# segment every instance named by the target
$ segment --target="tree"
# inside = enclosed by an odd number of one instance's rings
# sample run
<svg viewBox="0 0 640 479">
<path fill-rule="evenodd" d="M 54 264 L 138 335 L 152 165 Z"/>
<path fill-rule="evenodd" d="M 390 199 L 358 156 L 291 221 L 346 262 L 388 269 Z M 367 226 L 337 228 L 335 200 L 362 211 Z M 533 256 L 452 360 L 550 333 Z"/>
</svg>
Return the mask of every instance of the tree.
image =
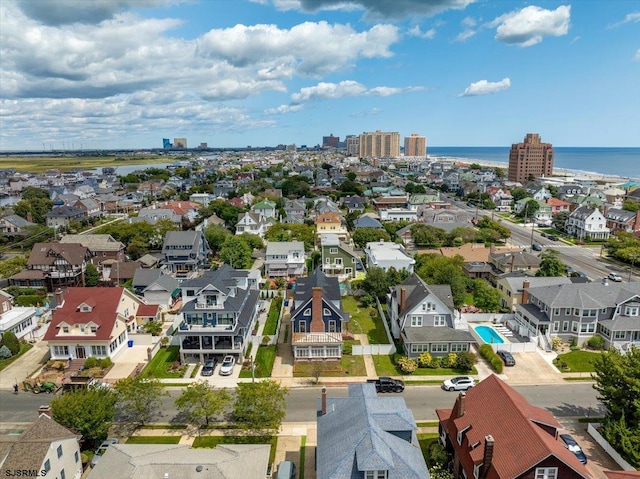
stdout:
<svg viewBox="0 0 640 479">
<path fill-rule="evenodd" d="M 28 260 L 25 256 L 17 256 L 0 262 L 0 278 L 8 278 L 21 271 L 27 266 Z"/>
<path fill-rule="evenodd" d="M 162 325 L 161 321 L 153 320 L 151 320 L 146 322 L 146 323 L 143 327 L 144 332 L 145 332 L 152 335 L 153 336 L 158 336 L 161 334 L 162 330 Z"/>
<path fill-rule="evenodd" d="M 371 295 L 379 298 L 380 299 L 384 298 L 388 292 L 388 288 L 386 282 L 386 273 L 382 268 L 376 267 L 370 267 L 367 271 L 366 276 L 361 285 L 364 290 Z"/>
<path fill-rule="evenodd" d="M 84 278 L 84 282 L 86 287 L 93 287 L 98 285 L 100 277 L 99 273 L 96 267 L 92 263 L 88 263 L 85 269 Z"/>
<path fill-rule="evenodd" d="M 236 392 L 236 400 L 234 406 L 234 417 L 239 426 L 247 430 L 256 431 L 265 436 L 273 435 L 277 433 L 285 416 L 285 397 L 288 392 L 287 388 L 283 387 L 277 382 L 273 380 L 267 380 L 250 383 L 239 383 Z"/>
<path fill-rule="evenodd" d="M 519 217 L 527 219 L 532 222 L 533 222 L 535 214 L 539 211 L 540 205 L 538 201 L 534 199 L 529 199 L 525 204 L 522 210 L 518 214 Z"/>
<path fill-rule="evenodd" d="M 451 287 L 452 293 L 452 299 L 455 307 L 460 307 L 464 302 L 467 286 L 467 279 L 463 271 L 464 261 L 461 255 L 456 255 L 452 258 L 442 256 L 435 254 L 424 254 L 416 256 L 415 270 L 419 277 L 423 279 L 428 284 L 435 284 L 433 285 L 447 284 Z"/>
<path fill-rule="evenodd" d="M 410 228 L 413 241 L 416 246 L 436 248 L 443 246 L 447 240 L 446 232 L 442 229 L 433 226 L 420 223 L 412 224 Z"/>
<path fill-rule="evenodd" d="M 304 242 L 306 251 L 312 250 L 314 248 L 315 236 L 315 227 L 307 224 L 293 224 L 277 223 L 268 228 L 265 234 L 265 239 L 269 241 L 290 241 L 295 240 Z"/>
<path fill-rule="evenodd" d="M 240 238 L 244 240 L 249 246 L 252 250 L 256 249 L 260 249 L 264 248 L 264 243 L 261 238 L 257 235 L 245 232 L 240 235 Z"/>
<path fill-rule="evenodd" d="M 566 224 L 568 220 L 570 213 L 567 211 L 561 211 L 557 213 L 552 217 L 552 225 L 556 230 L 561 231 L 566 231 Z"/>
<path fill-rule="evenodd" d="M 0 340 L 0 346 L 6 346 L 14 356 L 20 352 L 20 343 L 18 339 L 15 334 L 11 331 L 6 331 L 2 334 L 2 338 Z"/>
<path fill-rule="evenodd" d="M 189 385 L 175 401 L 176 408 L 187 416 L 189 422 L 198 425 L 204 425 L 209 426 L 210 421 L 215 417 L 220 415 L 231 402 L 231 395 L 224 389 L 215 390 L 211 385 L 203 381 L 198 381 Z"/>
<path fill-rule="evenodd" d="M 361 195 L 364 190 L 363 186 L 349 179 L 345 179 L 339 187 L 339 190 L 346 194 L 354 195 Z"/>
<path fill-rule="evenodd" d="M 381 240 L 386 241 L 390 241 L 390 236 L 388 232 L 384 230 L 376 228 L 358 228 L 353 232 L 352 237 L 354 244 L 360 248 L 364 248 L 368 242 L 376 242 Z"/>
<path fill-rule="evenodd" d="M 594 362 L 595 378 L 594 388 L 599 394 L 598 398 L 605 406 L 607 411 L 601 429 L 603 435 L 617 451 L 621 453 L 635 467 L 640 467 L 640 450 L 637 446 L 640 442 L 640 389 L 640 348 L 633 347 L 623 355 L 614 349 L 597 356 Z"/>
<path fill-rule="evenodd" d="M 510 229 L 504 226 L 498 222 L 493 220 L 488 216 L 484 216 L 475 224 L 482 234 L 487 234 L 482 230 L 487 230 L 494 231 L 499 239 L 506 239 L 511 237 L 511 233 Z"/>
<path fill-rule="evenodd" d="M 218 253 L 227 237 L 231 236 L 231 232 L 223 226 L 217 225 L 208 225 L 204 230 L 205 238 L 214 255 Z"/>
<path fill-rule="evenodd" d="M 50 199 L 50 193 L 48 190 L 31 186 L 27 186 L 21 191 L 21 196 L 23 200 L 30 201 L 34 199 Z"/>
<path fill-rule="evenodd" d="M 233 235 L 226 238 L 220 250 L 220 260 L 236 269 L 249 269 L 253 263 L 252 255 L 252 251 L 249 245 L 243 239 L 238 236 Z"/>
<path fill-rule="evenodd" d="M 632 200 L 625 200 L 622 207 L 623 210 L 634 212 L 640 211 L 640 202 L 639 202 Z"/>
<path fill-rule="evenodd" d="M 9 347 L 2 345 L 4 346 L 0 346 L 0 359 L 8 359 L 12 357 L 13 355 L 9 349 L 7 348 Z"/>
<path fill-rule="evenodd" d="M 13 206 L 14 213 L 28 220 L 31 214 L 31 221 L 37 224 L 44 225 L 46 221 L 45 215 L 52 210 L 53 202 L 47 198 L 36 198 L 38 197 L 27 200 L 23 199 Z"/>
<path fill-rule="evenodd" d="M 516 203 L 520 200 L 527 197 L 531 197 L 531 194 L 526 191 L 526 189 L 522 188 L 513 188 L 515 189 L 511 189 L 511 194 L 513 198 L 514 203 Z"/>
<path fill-rule="evenodd" d="M 136 424 L 143 425 L 147 423 L 157 415 L 161 406 L 161 397 L 167 395 L 163 388 L 161 383 L 157 380 L 144 379 L 139 376 L 134 378 L 126 378 L 118 380 L 114 387 L 118 394 L 117 407 L 122 418 Z"/>
<path fill-rule="evenodd" d="M 108 433 L 114 419 L 117 396 L 112 390 L 103 388 L 75 389 L 52 399 L 51 404 L 53 419 L 62 425 L 70 428 L 82 435 L 82 439 L 85 443 L 84 448 L 89 449 L 97 445 L 107 438 Z"/>
<path fill-rule="evenodd" d="M 559 253 L 553 249 L 548 249 L 543 252 L 539 256 L 541 260 L 540 267 L 536 274 L 537 277 L 557 277 L 566 275 L 566 266 L 559 258 Z"/>
<path fill-rule="evenodd" d="M 500 294 L 498 290 L 490 285 L 484 280 L 480 279 L 475 279 L 474 284 L 473 297 L 475 306 L 481 309 L 485 312 L 496 312 L 500 310 Z"/>
</svg>

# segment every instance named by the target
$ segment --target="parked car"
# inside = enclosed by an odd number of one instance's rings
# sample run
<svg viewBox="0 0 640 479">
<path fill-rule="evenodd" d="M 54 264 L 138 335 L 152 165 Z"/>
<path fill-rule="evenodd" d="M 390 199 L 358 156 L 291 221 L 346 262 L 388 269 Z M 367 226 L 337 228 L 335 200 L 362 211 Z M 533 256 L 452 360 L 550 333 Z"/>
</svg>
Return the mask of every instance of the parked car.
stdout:
<svg viewBox="0 0 640 479">
<path fill-rule="evenodd" d="M 394 379 L 389 377 L 380 377 L 377 379 L 370 379 L 366 382 L 375 384 L 376 392 L 394 392 L 398 393 L 403 391 L 405 387 L 404 381 Z"/>
<path fill-rule="evenodd" d="M 540 244 L 534 243 L 532 246 L 532 250 L 535 251 L 542 251 L 543 249 L 543 248 Z"/>
<path fill-rule="evenodd" d="M 560 434 L 560 437 L 565 444 L 568 449 L 576 456 L 581 463 L 586 464 L 587 462 L 587 458 L 579 445 L 575 440 L 570 434 Z"/>
<path fill-rule="evenodd" d="M 442 386 L 444 390 L 451 391 L 464 391 L 469 389 L 475 385 L 475 380 L 468 376 L 460 376 L 445 380 Z"/>
<path fill-rule="evenodd" d="M 215 360 L 206 361 L 203 367 L 201 373 L 202 376 L 212 376 L 214 372 L 215 367 L 217 363 L 217 360 L 213 359 Z"/>
<path fill-rule="evenodd" d="M 607 278 L 612 281 L 616 282 L 620 282 L 622 281 L 622 277 L 616 273 L 612 272 L 608 274 Z"/>
<path fill-rule="evenodd" d="M 552 241 L 557 241 L 560 239 L 557 236 L 553 235 L 548 235 L 548 239 Z"/>
<path fill-rule="evenodd" d="M 515 366 L 516 362 L 515 359 L 511 353 L 507 351 L 501 350 L 499 350 L 495 353 L 502 359 L 506 366 Z"/>
<path fill-rule="evenodd" d="M 95 452 L 90 464 L 91 468 L 95 467 L 95 466 L 98 461 L 106 451 L 109 446 L 113 444 L 117 444 L 119 442 L 117 438 L 109 438 L 103 441 L 99 447 Z"/>
<path fill-rule="evenodd" d="M 543 232 L 540 233 L 541 236 L 546 238 L 547 237 L 548 237 L 547 233 Z"/>
<path fill-rule="evenodd" d="M 224 358 L 219 369 L 219 374 L 223 376 L 227 376 L 232 374 L 233 372 L 233 368 L 235 364 L 235 359 L 232 355 L 228 355 L 224 357 Z"/>
</svg>

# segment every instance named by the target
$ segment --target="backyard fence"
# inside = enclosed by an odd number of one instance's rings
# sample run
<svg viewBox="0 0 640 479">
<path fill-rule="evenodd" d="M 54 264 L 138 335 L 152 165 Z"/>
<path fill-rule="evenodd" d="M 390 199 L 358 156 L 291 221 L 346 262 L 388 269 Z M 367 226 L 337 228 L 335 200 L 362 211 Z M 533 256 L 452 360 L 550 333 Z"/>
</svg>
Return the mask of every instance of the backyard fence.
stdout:
<svg viewBox="0 0 640 479">
<path fill-rule="evenodd" d="M 623 459 L 620 455 L 598 431 L 597 429 L 600 425 L 597 423 L 589 423 L 587 429 L 588 432 L 594 439 L 610 456 L 623 470 L 628 471 L 635 471 L 636 469 Z"/>
<path fill-rule="evenodd" d="M 370 345 L 352 345 L 352 355 L 390 355 L 395 353 L 396 351 L 394 344 L 374 344 Z"/>
</svg>

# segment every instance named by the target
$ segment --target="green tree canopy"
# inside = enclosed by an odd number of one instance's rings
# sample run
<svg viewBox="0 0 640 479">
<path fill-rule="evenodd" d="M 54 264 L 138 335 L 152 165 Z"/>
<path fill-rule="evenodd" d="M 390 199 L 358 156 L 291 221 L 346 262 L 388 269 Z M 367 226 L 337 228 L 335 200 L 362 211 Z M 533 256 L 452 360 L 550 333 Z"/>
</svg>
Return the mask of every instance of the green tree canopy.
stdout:
<svg viewBox="0 0 640 479">
<path fill-rule="evenodd" d="M 0 347 L 5 346 L 8 348 L 12 355 L 18 354 L 20 350 L 20 343 L 16 335 L 11 331 L 5 331 L 2 335 L 0 342 Z"/>
<path fill-rule="evenodd" d="M 310 180 L 303 176 L 296 176 L 294 177 L 290 177 L 283 181 L 280 185 L 282 192 L 283 197 L 307 197 L 311 196 L 310 184 Z"/>
<path fill-rule="evenodd" d="M 74 390 L 53 398 L 51 404 L 53 419 L 60 424 L 81 433 L 84 444 L 83 448 L 91 449 L 101 443 L 107 436 L 114 419 L 117 396 L 112 390 L 100 388 Z"/>
<path fill-rule="evenodd" d="M 117 404 L 119 414 L 124 420 L 135 424 L 144 425 L 154 418 L 159 414 L 161 405 L 161 397 L 167 395 L 161 383 L 157 380 L 146 379 L 139 376 L 133 378 L 125 378 L 117 381 L 114 388 L 118 395 Z"/>
<path fill-rule="evenodd" d="M 416 223 L 410 226 L 412 239 L 415 245 L 419 247 L 436 248 L 442 247 L 447 241 L 447 235 L 444 229 L 421 223 Z"/>
<path fill-rule="evenodd" d="M 84 286 L 89 287 L 93 287 L 98 285 L 100 278 L 99 273 L 97 269 L 92 263 L 88 263 L 85 270 L 84 277 Z"/>
<path fill-rule="evenodd" d="M 539 255 L 541 260 L 540 267 L 536 274 L 539 277 L 557 277 L 566 275 L 566 265 L 560 260 L 558 251 L 551 249 L 547 249 Z"/>
<path fill-rule="evenodd" d="M 301 224 L 294 224 L 276 223 L 270 227 L 265 234 L 265 239 L 269 241 L 291 241 L 295 240 L 304 242 L 306 251 L 313 250 L 315 239 L 315 228 L 313 225 Z"/>
<path fill-rule="evenodd" d="M 364 248 L 368 242 L 376 242 L 381 240 L 386 241 L 390 241 L 390 236 L 388 232 L 384 230 L 377 228 L 358 228 L 352 233 L 352 238 L 355 245 L 360 248 Z"/>
<path fill-rule="evenodd" d="M 175 404 L 178 410 L 185 414 L 189 422 L 196 425 L 204 425 L 208 426 L 211 420 L 223 413 L 225 409 L 231 402 L 231 395 L 224 389 L 216 389 L 207 382 L 199 381 L 191 384 L 184 389 L 179 397 L 175 400 Z"/>
<path fill-rule="evenodd" d="M 381 268 L 377 267 L 372 267 L 367 270 L 366 278 L 362 281 L 361 286 L 369 295 L 377 297 L 382 300 L 389 292 L 390 288 L 404 281 L 410 275 L 405 269 L 401 270 L 397 270 L 392 267 L 386 272 Z"/>
<path fill-rule="evenodd" d="M 486 312 L 498 312 L 500 309 L 500 299 L 501 299 L 499 291 L 482 279 L 476 279 L 473 283 L 473 293 L 474 305 Z"/>
<path fill-rule="evenodd" d="M 552 221 L 552 225 L 556 230 L 561 231 L 566 231 L 566 224 L 569 218 L 570 212 L 566 211 L 560 211 L 554 215 L 553 214 Z"/>
<path fill-rule="evenodd" d="M 231 236 L 231 232 L 223 226 L 217 225 L 208 225 L 204 230 L 205 238 L 211 250 L 214 255 L 218 253 L 227 237 Z"/>
<path fill-rule="evenodd" d="M 498 221 L 493 220 L 488 216 L 484 216 L 476 223 L 476 227 L 484 234 L 487 234 L 481 231 L 484 230 L 490 230 L 495 231 L 498 238 L 502 239 L 506 239 L 511 237 L 511 233 L 510 229 L 503 225 Z"/>
<path fill-rule="evenodd" d="M 27 266 L 28 260 L 25 256 L 16 256 L 15 257 L 5 260 L 0 261 L 0 278 L 8 278 L 21 271 Z"/>
<path fill-rule="evenodd" d="M 531 194 L 526 191 L 526 189 L 522 188 L 513 188 L 515 189 L 511 189 L 511 194 L 513 198 L 514 203 L 516 203 L 522 199 L 527 197 L 531 197 Z"/>
<path fill-rule="evenodd" d="M 261 238 L 257 235 L 245 232 L 240 235 L 240 236 L 249 246 L 252 250 L 257 249 L 261 249 L 265 247 L 264 243 Z"/>
<path fill-rule="evenodd" d="M 466 292 L 467 280 L 463 270 L 464 262 L 464 258 L 458 254 L 451 258 L 435 254 L 423 254 L 416 256 L 416 262 L 415 269 L 417 273 L 426 283 L 435 285 L 444 284 L 450 285 L 452 292 L 452 299 L 455 307 L 460 307 L 464 302 L 464 296 Z"/>
<path fill-rule="evenodd" d="M 236 269 L 246 269 L 251 267 L 253 263 L 252 254 L 252 250 L 245 240 L 238 236 L 232 235 L 226 238 L 220 250 L 219 256 L 221 261 L 231 266 Z"/>
<path fill-rule="evenodd" d="M 239 426 L 247 430 L 255 431 L 263 435 L 273 435 L 277 433 L 285 416 L 285 397 L 288 392 L 287 388 L 281 386 L 277 381 L 270 380 L 250 383 L 239 383 L 236 392 L 236 400 L 234 406 L 234 417 Z"/>
<path fill-rule="evenodd" d="M 34 199 L 51 199 L 51 194 L 48 190 L 36 187 L 30 186 L 26 186 L 22 191 L 21 196 L 23 200 L 30 201 Z"/>
<path fill-rule="evenodd" d="M 40 225 L 44 225 L 46 221 L 45 215 L 51 211 L 53 206 L 53 202 L 47 198 L 34 197 L 34 198 L 27 200 L 23 199 L 13 206 L 14 213 L 23 218 L 29 220 L 29 216 L 31 216 L 31 221 Z"/>
<path fill-rule="evenodd" d="M 640 211 L 640 202 L 639 202 L 632 200 L 625 200 L 623 204 L 622 209 L 629 211 L 634 212 Z"/>
<path fill-rule="evenodd" d="M 519 217 L 524 218 L 529 221 L 533 222 L 535 214 L 539 211 L 540 205 L 538 201 L 534 199 L 529 199 L 525 204 L 522 210 L 518 214 Z"/>
</svg>

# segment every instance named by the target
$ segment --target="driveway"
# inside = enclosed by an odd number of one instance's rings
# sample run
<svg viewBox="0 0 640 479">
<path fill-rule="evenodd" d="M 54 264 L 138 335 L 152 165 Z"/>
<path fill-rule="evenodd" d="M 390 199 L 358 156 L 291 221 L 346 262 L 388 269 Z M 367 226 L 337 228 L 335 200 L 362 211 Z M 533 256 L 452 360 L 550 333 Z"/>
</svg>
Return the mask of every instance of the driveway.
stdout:
<svg viewBox="0 0 640 479">
<path fill-rule="evenodd" d="M 551 355 L 538 351 L 529 353 L 514 353 L 513 355 L 516 361 L 516 365 L 512 367 L 504 367 L 502 375 L 499 376 L 506 381 L 509 385 L 525 384 L 539 384 L 564 383 L 562 375 L 550 363 Z"/>
<path fill-rule="evenodd" d="M 47 343 L 42 341 L 37 341 L 31 349 L 0 372 L 0 389 L 8 389 L 12 391 L 16 380 L 19 384 L 42 366 L 50 357 Z"/>
</svg>

